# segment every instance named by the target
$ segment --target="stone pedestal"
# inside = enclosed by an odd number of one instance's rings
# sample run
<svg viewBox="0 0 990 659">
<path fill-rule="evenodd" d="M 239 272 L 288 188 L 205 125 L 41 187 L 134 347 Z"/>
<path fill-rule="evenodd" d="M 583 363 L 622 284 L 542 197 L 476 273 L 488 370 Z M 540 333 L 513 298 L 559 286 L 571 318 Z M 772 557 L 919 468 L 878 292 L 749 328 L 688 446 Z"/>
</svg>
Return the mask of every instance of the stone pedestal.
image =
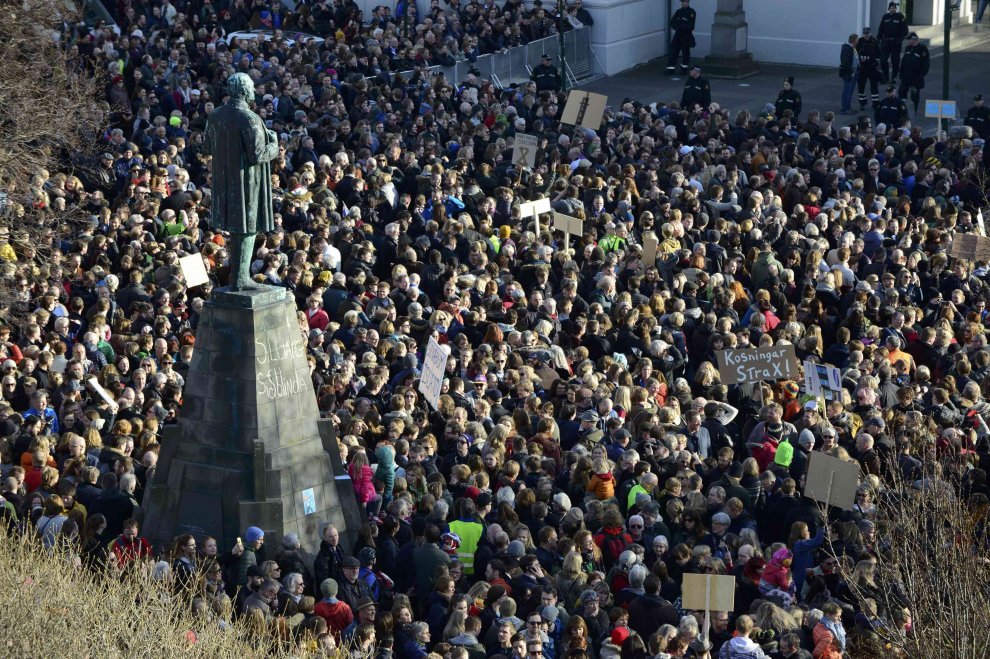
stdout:
<svg viewBox="0 0 990 659">
<path fill-rule="evenodd" d="M 321 435 L 319 414 L 292 298 L 282 289 L 267 287 L 243 292 L 216 292 L 203 309 L 177 426 L 166 429 L 156 474 L 145 495 L 143 533 L 158 546 L 185 532 L 216 537 L 222 548 L 229 548 L 249 525 L 264 529 L 268 546 L 279 547 L 283 534 L 296 532 L 304 548 L 314 553 L 319 546 L 321 527 L 328 522 L 337 525 L 347 548 L 362 520 L 351 484 L 341 466 L 332 427 Z"/>
<path fill-rule="evenodd" d="M 703 72 L 707 77 L 718 78 L 745 78 L 759 73 L 759 68 L 753 59 L 752 54 L 747 51 L 748 31 L 742 0 L 718 0 L 711 36 L 711 54 L 705 58 Z"/>
</svg>

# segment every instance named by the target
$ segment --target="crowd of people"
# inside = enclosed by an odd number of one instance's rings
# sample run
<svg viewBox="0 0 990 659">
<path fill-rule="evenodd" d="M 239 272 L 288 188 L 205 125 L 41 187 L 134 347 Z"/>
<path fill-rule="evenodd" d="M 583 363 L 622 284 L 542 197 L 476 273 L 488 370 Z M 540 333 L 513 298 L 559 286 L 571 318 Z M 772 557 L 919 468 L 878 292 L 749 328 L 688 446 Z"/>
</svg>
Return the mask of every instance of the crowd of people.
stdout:
<svg viewBox="0 0 990 659">
<path fill-rule="evenodd" d="M 258 0 L 120 1 L 111 9 L 121 30 L 67 27 L 68 63 L 82 75 L 106 72 L 109 125 L 91 152 L 33 179 L 29 199 L 6 199 L 42 215 L 76 209 L 89 218 L 42 262 L 17 230 L 0 233 L 0 258 L 16 289 L 0 327 L 0 451 L 3 518 L 9 531 L 33 534 L 43 546 L 67 552 L 77 570 L 104 571 L 148 563 L 181 603 L 219 625 L 244 616 L 286 642 L 327 654 L 342 644 L 353 657 L 442 658 L 843 657 L 857 644 L 893 648 L 912 631 L 911 607 L 882 568 L 892 528 L 877 504 L 903 487 L 945 478 L 946 492 L 981 510 L 989 503 L 982 457 L 988 454 L 987 264 L 948 256 L 956 236 L 983 233 L 989 125 L 977 125 L 974 137 L 927 137 L 917 126 L 841 120 L 834 112 L 788 106 L 779 114 L 628 100 L 607 109 L 600 131 L 560 123 L 563 94 L 535 81 L 501 88 L 473 74 L 459 82 L 428 74 L 427 65 L 544 37 L 556 29 L 553 3 L 435 0 L 424 17 L 406 0 L 364 16 L 349 0 L 302 2 L 293 13 Z M 273 549 L 254 526 L 230 549 L 208 537 L 180 536 L 168 547 L 153 547 L 141 536 L 141 496 L 155 470 L 164 426 L 176 422 L 203 304 L 229 276 L 225 235 L 210 226 L 210 168 L 202 147 L 204 126 L 234 72 L 249 74 L 257 90 L 255 109 L 281 141 L 271 169 L 276 229 L 257 238 L 251 272 L 259 283 L 286 288 L 295 295 L 319 410 L 336 423 L 342 456 L 368 520 L 345 553 L 341 530 L 327 525 L 320 547 L 304 547 L 289 533 Z M 838 367 L 842 386 L 827 403 L 811 396 L 801 380 L 723 385 L 716 364 L 720 350 L 790 343 L 800 359 Z M 825 511 L 802 493 L 809 457 L 816 450 L 861 465 L 855 507 Z M 736 585 L 733 610 L 706 613 L 683 607 L 684 574 L 733 575 Z M 436 410 L 416 386 L 430 338 L 450 352 Z M 582 220 L 582 236 L 564 236 L 549 219 L 521 215 L 520 203 L 547 197 L 554 210 Z M 188 289 L 177 265 L 180 255 L 202 253 L 212 281 Z M 513 165 L 510 155 L 517 132 L 538 136 L 539 154 L 534 168 Z M 232 30 L 272 27 L 271 40 L 226 40 Z M 577 0 L 565 25 L 592 21 Z M 323 41 L 293 38 L 293 29 L 317 34 Z"/>
</svg>

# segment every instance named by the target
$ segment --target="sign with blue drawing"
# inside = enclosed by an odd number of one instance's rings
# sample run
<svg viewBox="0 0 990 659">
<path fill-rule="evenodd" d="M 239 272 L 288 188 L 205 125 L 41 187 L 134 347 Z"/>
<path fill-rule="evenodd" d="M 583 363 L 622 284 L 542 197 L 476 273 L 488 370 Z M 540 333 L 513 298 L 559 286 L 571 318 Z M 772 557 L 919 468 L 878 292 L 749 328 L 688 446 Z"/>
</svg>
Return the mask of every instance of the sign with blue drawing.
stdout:
<svg viewBox="0 0 990 659">
<path fill-rule="evenodd" d="M 302 496 L 304 515 L 314 514 L 316 511 L 316 502 L 315 493 L 312 487 L 302 491 Z"/>
</svg>

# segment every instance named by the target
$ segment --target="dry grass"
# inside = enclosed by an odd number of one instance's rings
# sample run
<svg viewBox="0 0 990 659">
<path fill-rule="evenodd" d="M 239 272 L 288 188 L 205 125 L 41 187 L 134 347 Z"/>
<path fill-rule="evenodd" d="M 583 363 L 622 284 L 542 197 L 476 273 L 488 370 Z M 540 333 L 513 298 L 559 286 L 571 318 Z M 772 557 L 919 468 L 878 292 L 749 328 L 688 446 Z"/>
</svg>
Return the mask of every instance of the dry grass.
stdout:
<svg viewBox="0 0 990 659">
<path fill-rule="evenodd" d="M 93 575 L 72 565 L 63 553 L 48 553 L 30 542 L 4 537 L 0 542 L 0 599 L 3 609 L 3 623 L 0 627 L 0 655 L 12 658 L 45 656 L 50 657 L 209 657 L 218 659 L 252 657 L 311 657 L 316 655 L 274 641 L 270 634 L 253 634 L 244 622 L 234 623 L 223 630 L 215 617 L 196 616 L 188 605 L 171 595 L 171 585 L 152 580 L 150 568 L 119 578 Z"/>
</svg>

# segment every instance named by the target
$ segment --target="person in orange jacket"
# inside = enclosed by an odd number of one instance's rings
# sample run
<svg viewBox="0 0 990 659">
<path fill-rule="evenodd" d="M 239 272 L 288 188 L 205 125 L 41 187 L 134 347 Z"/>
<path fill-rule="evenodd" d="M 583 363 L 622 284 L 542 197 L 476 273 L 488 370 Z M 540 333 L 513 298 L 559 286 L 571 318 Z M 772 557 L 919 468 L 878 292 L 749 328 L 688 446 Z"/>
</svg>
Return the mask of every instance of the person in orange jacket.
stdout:
<svg viewBox="0 0 990 659">
<path fill-rule="evenodd" d="M 813 659 L 841 659 L 846 646 L 846 634 L 842 622 L 842 608 L 834 602 L 827 602 L 822 606 L 823 616 L 813 631 L 814 648 L 812 652 Z"/>
<path fill-rule="evenodd" d="M 596 499 L 600 501 L 606 501 L 615 497 L 615 478 L 608 462 L 605 458 L 598 458 L 593 465 L 593 474 L 587 487 L 587 491 L 593 493 Z"/>
</svg>

